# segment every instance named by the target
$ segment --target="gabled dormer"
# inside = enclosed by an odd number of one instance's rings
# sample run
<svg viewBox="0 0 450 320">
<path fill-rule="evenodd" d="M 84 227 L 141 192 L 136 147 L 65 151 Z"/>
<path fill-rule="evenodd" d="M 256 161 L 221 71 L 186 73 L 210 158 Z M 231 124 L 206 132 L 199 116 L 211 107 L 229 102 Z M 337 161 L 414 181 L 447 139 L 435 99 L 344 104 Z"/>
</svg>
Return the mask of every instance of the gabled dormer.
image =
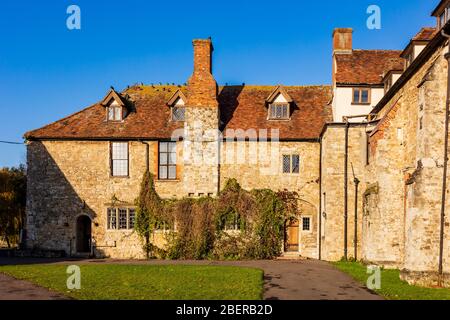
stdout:
<svg viewBox="0 0 450 320">
<path fill-rule="evenodd" d="M 390 89 L 396 82 L 401 76 L 403 72 L 402 70 L 391 70 L 387 72 L 386 72 L 383 77 L 383 80 L 385 92 L 386 94 Z"/>
<path fill-rule="evenodd" d="M 266 100 L 266 105 L 268 108 L 268 120 L 289 120 L 291 116 L 291 107 L 293 100 L 285 90 L 282 86 L 278 86 L 269 96 Z"/>
<path fill-rule="evenodd" d="M 168 102 L 167 103 L 171 110 L 171 120 L 174 121 L 185 121 L 185 107 L 187 102 L 187 98 L 186 97 L 181 90 L 177 90 L 172 96 Z"/>
<path fill-rule="evenodd" d="M 119 122 L 124 120 L 130 111 L 127 102 L 126 98 L 122 97 L 119 93 L 114 90 L 112 87 L 111 89 L 104 99 L 102 100 L 101 105 L 105 107 L 106 116 L 106 120 L 112 122 Z"/>
<path fill-rule="evenodd" d="M 437 21 L 436 25 L 437 25 L 438 30 L 439 29 L 443 28 L 446 23 L 450 20 L 450 0 L 442 0 L 434 10 L 432 13 L 432 16 L 436 17 Z"/>
<path fill-rule="evenodd" d="M 413 62 L 420 54 L 435 35 L 437 31 L 437 29 L 433 27 L 424 27 L 412 38 L 408 45 L 404 50 L 400 56 L 405 59 L 405 69 L 409 67 Z"/>
</svg>

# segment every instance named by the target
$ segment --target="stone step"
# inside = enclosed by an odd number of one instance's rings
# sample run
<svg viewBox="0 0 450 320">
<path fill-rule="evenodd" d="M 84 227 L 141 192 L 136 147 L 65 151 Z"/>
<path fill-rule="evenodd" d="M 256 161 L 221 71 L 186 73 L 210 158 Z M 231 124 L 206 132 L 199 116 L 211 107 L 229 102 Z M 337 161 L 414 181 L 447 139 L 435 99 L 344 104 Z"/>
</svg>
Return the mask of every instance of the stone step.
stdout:
<svg viewBox="0 0 450 320">
<path fill-rule="evenodd" d="M 299 253 L 285 253 L 276 259 L 279 260 L 305 260 L 304 256 L 303 258 Z"/>
</svg>

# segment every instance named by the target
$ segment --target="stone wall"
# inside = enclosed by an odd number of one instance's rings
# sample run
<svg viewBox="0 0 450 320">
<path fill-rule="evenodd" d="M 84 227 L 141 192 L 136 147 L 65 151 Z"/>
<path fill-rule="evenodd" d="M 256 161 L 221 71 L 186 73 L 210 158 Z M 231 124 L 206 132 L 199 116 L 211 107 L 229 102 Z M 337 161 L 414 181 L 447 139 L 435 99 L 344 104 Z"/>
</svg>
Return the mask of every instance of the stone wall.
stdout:
<svg viewBox="0 0 450 320">
<path fill-rule="evenodd" d="M 370 183 L 378 185 L 378 192 L 370 195 L 367 201 L 367 225 L 371 225 L 372 231 L 367 232 L 372 236 L 365 249 L 367 260 L 383 263 L 383 255 L 387 261 L 403 269 L 403 277 L 410 282 L 425 285 L 436 285 L 438 265 L 441 198 L 444 151 L 444 134 L 445 104 L 447 85 L 447 63 L 444 57 L 445 49 L 441 47 L 409 80 L 386 105 L 379 115 L 379 123 L 370 136 L 370 162 L 367 175 Z M 450 269 L 448 247 L 449 242 L 448 219 L 447 214 L 444 253 L 444 271 L 448 273 Z M 391 239 L 386 243 L 379 243 L 384 239 Z M 447 204 L 447 213 L 450 208 Z"/>
<path fill-rule="evenodd" d="M 329 125 L 323 135 L 321 144 L 322 154 L 321 200 L 322 204 L 321 253 L 322 259 L 330 261 L 337 261 L 344 257 L 345 243 L 344 239 L 345 211 L 345 181 L 344 177 L 345 167 L 345 146 L 346 124 L 341 124 Z M 355 213 L 357 220 L 356 238 L 357 244 L 356 256 L 360 258 L 362 247 L 362 196 L 366 182 L 365 177 L 366 151 L 365 145 L 366 137 L 366 125 L 350 124 L 348 130 L 348 153 L 347 182 L 347 258 L 355 258 Z M 355 177 L 359 180 L 357 200 L 357 212 L 355 212 L 355 195 L 356 190 Z"/>
<path fill-rule="evenodd" d="M 248 190 L 257 189 L 270 189 L 276 191 L 288 190 L 299 194 L 300 204 L 299 221 L 303 216 L 311 218 L 311 232 L 300 232 L 300 252 L 303 257 L 318 258 L 317 233 L 318 228 L 319 176 L 320 145 L 316 142 L 250 142 L 225 142 L 221 150 L 221 162 L 220 175 L 222 188 L 228 179 L 233 178 L 237 180 L 243 188 Z M 300 157 L 300 169 L 299 174 L 283 174 L 282 155 L 293 155 L 297 153 Z"/>
<path fill-rule="evenodd" d="M 125 178 L 110 177 L 110 142 L 70 141 L 33 141 L 28 143 L 28 186 L 27 213 L 28 247 L 36 246 L 45 249 L 63 249 L 68 254 L 75 253 L 76 233 L 76 220 L 81 215 L 88 215 L 92 220 L 92 235 L 98 250 L 97 254 L 117 258 L 143 258 L 141 242 L 133 230 L 107 230 L 107 208 L 112 206 L 112 197 L 118 198 L 116 205 L 123 208 L 134 207 L 134 202 L 139 193 L 141 181 L 146 169 L 146 146 L 139 142 L 129 142 L 129 177 Z M 188 196 L 181 181 L 155 181 L 156 191 L 164 198 Z M 149 152 L 150 169 L 155 175 L 157 168 L 157 152 Z M 157 150 L 157 142 L 148 142 L 151 150 Z M 178 144 L 179 156 L 182 156 L 182 143 Z"/>
<path fill-rule="evenodd" d="M 124 208 L 132 208 L 139 193 L 141 181 L 147 167 L 145 162 L 147 145 L 141 142 L 129 141 L 129 176 L 124 178 L 112 177 L 110 173 L 110 141 L 31 141 L 28 145 L 28 176 L 29 182 L 27 207 L 28 245 L 31 248 L 35 246 L 42 249 L 65 250 L 67 254 L 74 254 L 76 250 L 76 220 L 81 215 L 88 215 L 92 221 L 92 236 L 97 248 L 96 255 L 117 258 L 144 258 L 141 241 L 133 230 L 107 230 L 107 208 L 114 206 Z M 220 166 L 220 175 L 221 187 L 230 178 L 235 178 L 247 189 L 255 189 L 269 188 L 276 191 L 281 190 L 297 191 L 301 198 L 299 218 L 303 216 L 311 217 L 312 232 L 301 232 L 301 252 L 305 257 L 318 258 L 317 243 L 319 189 L 319 143 L 293 142 L 280 143 L 273 147 L 256 143 L 246 142 L 244 154 L 251 154 L 267 147 L 269 151 L 266 158 L 256 163 L 231 159 Z M 192 144 L 181 142 L 177 143 L 177 181 L 155 181 L 156 191 L 164 198 L 178 198 L 211 194 L 215 195 L 218 188 L 219 173 L 217 164 L 185 165 L 185 154 Z M 281 158 L 283 154 L 299 154 L 301 158 L 300 165 L 300 174 L 282 174 Z M 157 178 L 158 162 L 158 141 L 147 141 L 149 150 L 149 169 Z M 221 158 L 225 159 L 225 154 L 235 149 L 235 154 L 243 154 L 238 142 L 222 143 Z M 164 234 L 158 233 L 153 236 L 153 241 L 160 246 L 164 246 Z M 217 141 L 199 143 L 203 148 L 205 143 L 217 144 Z M 274 159 L 271 149 L 278 150 Z M 204 108 L 199 110 L 213 110 Z"/>
</svg>

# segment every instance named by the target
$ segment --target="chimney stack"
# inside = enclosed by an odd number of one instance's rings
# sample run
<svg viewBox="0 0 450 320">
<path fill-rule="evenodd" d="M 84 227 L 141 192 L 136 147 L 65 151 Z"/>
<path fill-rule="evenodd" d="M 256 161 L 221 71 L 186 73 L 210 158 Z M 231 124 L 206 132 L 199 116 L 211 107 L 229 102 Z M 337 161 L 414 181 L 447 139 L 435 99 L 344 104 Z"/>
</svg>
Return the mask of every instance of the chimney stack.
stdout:
<svg viewBox="0 0 450 320">
<path fill-rule="evenodd" d="M 338 53 L 351 53 L 353 48 L 352 43 L 352 37 L 353 29 L 351 28 L 336 28 L 333 33 L 333 54 Z"/>
<path fill-rule="evenodd" d="M 194 54 L 194 72 L 188 82 L 188 106 L 193 107 L 218 107 L 217 94 L 217 84 L 212 74 L 212 56 L 213 48 L 211 39 L 198 39 L 193 40 Z"/>
</svg>

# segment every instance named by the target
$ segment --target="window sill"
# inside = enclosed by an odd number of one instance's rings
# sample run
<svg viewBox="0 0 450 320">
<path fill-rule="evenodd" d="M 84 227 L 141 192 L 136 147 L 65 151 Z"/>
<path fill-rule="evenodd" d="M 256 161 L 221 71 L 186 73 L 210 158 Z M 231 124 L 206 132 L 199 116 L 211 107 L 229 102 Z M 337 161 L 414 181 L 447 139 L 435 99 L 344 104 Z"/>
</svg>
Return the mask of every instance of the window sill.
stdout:
<svg viewBox="0 0 450 320">
<path fill-rule="evenodd" d="M 156 179 L 155 182 L 160 183 L 177 183 L 182 181 L 178 179 L 172 180 L 166 180 Z"/>
<path fill-rule="evenodd" d="M 352 102 L 351 105 L 356 106 L 369 106 L 371 105 L 370 101 L 369 103 L 360 103 Z"/>
</svg>

